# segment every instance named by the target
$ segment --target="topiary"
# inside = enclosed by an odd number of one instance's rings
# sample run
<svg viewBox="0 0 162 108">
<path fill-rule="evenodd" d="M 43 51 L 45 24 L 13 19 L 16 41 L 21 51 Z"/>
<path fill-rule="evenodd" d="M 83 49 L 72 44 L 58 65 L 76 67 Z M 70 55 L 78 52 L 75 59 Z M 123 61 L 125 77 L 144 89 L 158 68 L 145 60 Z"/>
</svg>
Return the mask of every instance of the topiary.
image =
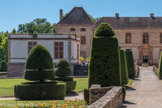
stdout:
<svg viewBox="0 0 162 108">
<path fill-rule="evenodd" d="M 54 79 L 53 61 L 49 51 L 48 50 L 48 49 L 43 46 L 38 44 L 39 45 L 34 46 L 30 52 L 27 59 L 26 64 L 26 66 L 25 79 L 30 80 L 36 81 L 38 80 L 43 81 L 47 79 Z"/>
<path fill-rule="evenodd" d="M 6 72 L 7 70 L 7 65 L 5 61 L 3 61 L 5 60 L 1 61 L 0 66 L 0 71 L 2 72 Z"/>
<path fill-rule="evenodd" d="M 65 59 L 61 59 L 57 64 L 57 68 L 55 70 L 56 80 L 65 82 L 66 84 L 66 91 L 68 92 L 74 90 L 76 86 L 76 81 L 73 81 L 73 77 L 70 77 L 72 74 L 69 62 Z"/>
<path fill-rule="evenodd" d="M 127 49 L 126 52 L 127 68 L 128 68 L 128 75 L 130 79 L 134 79 L 136 75 L 135 68 L 134 67 L 134 63 L 132 51 L 129 49 Z"/>
<path fill-rule="evenodd" d="M 103 87 L 114 86 L 120 86 L 121 84 L 121 76 L 120 59 L 120 55 L 118 41 L 116 37 L 114 36 L 114 32 L 109 24 L 101 23 L 103 24 L 100 24 L 96 31 L 96 35 L 93 39 L 91 51 L 90 63 L 89 68 L 89 87 L 93 84 L 99 84 Z"/>
<path fill-rule="evenodd" d="M 95 33 L 95 36 L 114 36 L 115 34 L 115 33 L 111 26 L 107 23 L 103 23 L 99 25 Z"/>
<path fill-rule="evenodd" d="M 25 79 L 34 81 L 36 82 L 31 82 L 23 83 L 20 85 L 15 85 L 14 89 L 14 93 L 15 97 L 20 99 L 27 100 L 39 100 L 64 99 L 65 95 L 66 85 L 64 84 L 57 84 L 57 82 L 55 81 L 50 81 L 54 79 L 54 75 L 53 62 L 52 58 L 48 50 L 44 46 L 40 45 L 36 45 L 30 52 L 27 59 L 26 66 Z"/>
<path fill-rule="evenodd" d="M 162 79 L 162 51 L 160 55 L 159 68 L 159 79 Z"/>
<path fill-rule="evenodd" d="M 126 55 L 124 50 L 120 50 L 120 56 L 121 64 L 120 62 L 121 66 L 121 75 L 122 81 L 122 85 L 124 85 L 128 84 L 129 79 L 128 76 L 128 70 L 127 66 Z"/>
</svg>

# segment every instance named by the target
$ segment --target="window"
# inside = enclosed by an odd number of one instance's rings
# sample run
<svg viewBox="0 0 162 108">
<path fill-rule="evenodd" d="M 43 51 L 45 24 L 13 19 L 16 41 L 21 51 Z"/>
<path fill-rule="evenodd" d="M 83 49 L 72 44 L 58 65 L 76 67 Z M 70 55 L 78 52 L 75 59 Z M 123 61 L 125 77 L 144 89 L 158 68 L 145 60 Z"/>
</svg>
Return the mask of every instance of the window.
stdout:
<svg viewBox="0 0 162 108">
<path fill-rule="evenodd" d="M 81 36 L 81 44 L 86 44 L 86 37 L 85 36 Z"/>
<path fill-rule="evenodd" d="M 79 59 L 79 52 L 80 54 L 79 48 L 79 44 L 77 44 L 77 59 Z"/>
<path fill-rule="evenodd" d="M 81 51 L 81 55 L 80 53 L 81 57 L 86 58 L 86 52 L 85 51 Z"/>
<path fill-rule="evenodd" d="M 149 43 L 149 37 L 148 33 L 143 33 L 143 43 Z"/>
<path fill-rule="evenodd" d="M 75 31 L 75 28 L 70 28 L 70 31 Z"/>
<path fill-rule="evenodd" d="M 131 43 L 131 33 L 126 33 L 126 43 Z"/>
<path fill-rule="evenodd" d="M 54 49 L 54 55 L 55 59 L 58 59 L 63 58 L 63 53 L 64 55 L 63 51 L 64 49 L 63 44 L 64 46 L 63 42 L 55 42 L 54 46 L 55 44 Z"/>
<path fill-rule="evenodd" d="M 34 46 L 37 45 L 37 42 L 28 42 L 28 54 Z"/>
<path fill-rule="evenodd" d="M 86 31 L 86 28 L 81 28 L 81 31 Z"/>
<path fill-rule="evenodd" d="M 160 43 L 162 43 L 162 33 L 160 33 Z"/>
</svg>

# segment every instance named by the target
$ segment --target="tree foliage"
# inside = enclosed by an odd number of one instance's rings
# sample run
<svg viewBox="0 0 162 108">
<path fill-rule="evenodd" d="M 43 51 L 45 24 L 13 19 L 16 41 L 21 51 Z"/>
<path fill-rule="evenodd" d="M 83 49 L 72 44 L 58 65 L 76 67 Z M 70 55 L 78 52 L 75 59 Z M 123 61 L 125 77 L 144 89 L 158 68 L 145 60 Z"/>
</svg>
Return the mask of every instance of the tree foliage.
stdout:
<svg viewBox="0 0 162 108">
<path fill-rule="evenodd" d="M 35 19 L 31 22 L 24 24 L 19 24 L 18 29 L 18 31 L 16 32 L 21 33 L 28 34 L 43 33 L 55 33 L 55 23 L 52 25 L 49 21 L 48 23 L 47 19 L 43 18 L 39 18 Z"/>
</svg>

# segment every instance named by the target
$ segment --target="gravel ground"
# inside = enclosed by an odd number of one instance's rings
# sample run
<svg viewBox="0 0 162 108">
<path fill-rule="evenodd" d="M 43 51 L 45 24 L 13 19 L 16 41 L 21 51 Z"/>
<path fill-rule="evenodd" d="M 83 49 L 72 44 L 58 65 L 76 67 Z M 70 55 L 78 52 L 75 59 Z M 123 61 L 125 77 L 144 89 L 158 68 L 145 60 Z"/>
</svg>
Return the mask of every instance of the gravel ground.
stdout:
<svg viewBox="0 0 162 108">
<path fill-rule="evenodd" d="M 126 101 L 123 105 L 122 108 L 162 108 L 162 80 L 159 80 L 157 76 L 155 74 L 153 70 L 153 67 L 140 67 L 140 75 L 139 79 L 137 79 L 133 82 L 132 87 L 127 90 Z"/>
</svg>

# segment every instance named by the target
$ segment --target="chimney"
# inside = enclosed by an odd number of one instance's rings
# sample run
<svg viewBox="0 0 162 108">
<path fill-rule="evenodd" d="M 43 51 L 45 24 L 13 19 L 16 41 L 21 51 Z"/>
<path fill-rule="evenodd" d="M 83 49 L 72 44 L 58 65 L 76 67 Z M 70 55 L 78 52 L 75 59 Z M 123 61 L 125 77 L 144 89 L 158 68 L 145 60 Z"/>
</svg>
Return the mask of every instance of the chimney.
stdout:
<svg viewBox="0 0 162 108">
<path fill-rule="evenodd" d="M 116 13 L 115 16 L 117 18 L 119 18 L 119 13 Z"/>
<path fill-rule="evenodd" d="M 153 18 L 154 18 L 154 13 L 150 13 L 150 17 Z"/>
<path fill-rule="evenodd" d="M 60 22 L 63 18 L 63 11 L 64 10 L 60 9 Z"/>
</svg>

